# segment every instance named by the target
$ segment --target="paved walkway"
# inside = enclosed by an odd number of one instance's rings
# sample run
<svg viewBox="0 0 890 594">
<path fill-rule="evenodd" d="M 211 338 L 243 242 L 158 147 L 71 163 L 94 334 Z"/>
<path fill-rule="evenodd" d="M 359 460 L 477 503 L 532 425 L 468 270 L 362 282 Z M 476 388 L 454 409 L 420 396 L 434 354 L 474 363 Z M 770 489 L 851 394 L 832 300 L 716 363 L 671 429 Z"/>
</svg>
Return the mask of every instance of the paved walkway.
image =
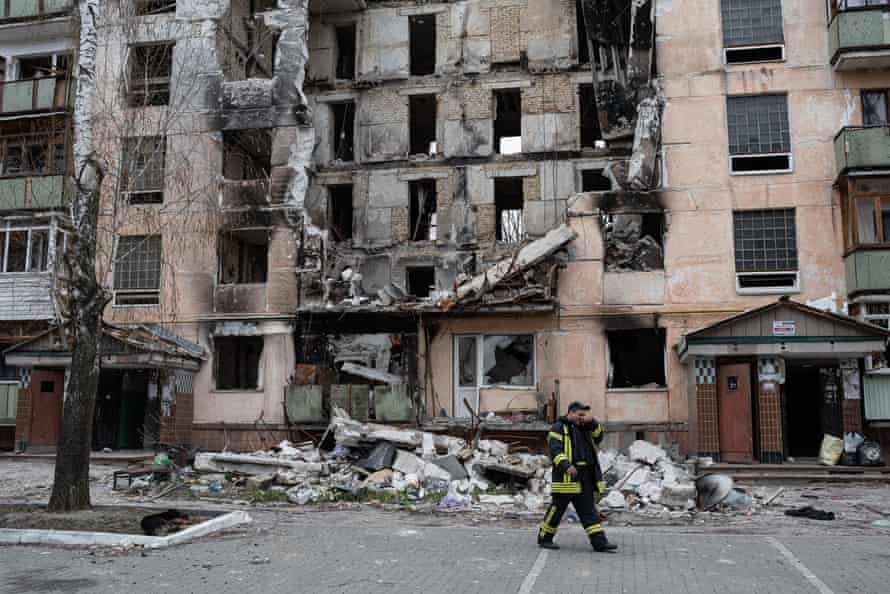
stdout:
<svg viewBox="0 0 890 594">
<path fill-rule="evenodd" d="M 592 554 L 577 524 L 565 525 L 558 538 L 562 551 L 542 551 L 533 544 L 533 529 L 454 525 L 446 520 L 368 510 L 359 512 L 333 511 L 328 512 L 268 511 L 254 513 L 256 522 L 248 529 L 164 551 L 115 553 L 12 546 L 0 550 L 0 592 L 24 592 L 231 593 L 429 593 L 478 594 L 659 593 L 876 593 L 887 592 L 890 581 L 890 533 L 833 535 L 827 525 L 823 535 L 811 532 L 802 536 L 727 534 L 651 531 L 640 528 L 609 529 L 609 537 L 622 547 L 616 555 Z"/>
</svg>

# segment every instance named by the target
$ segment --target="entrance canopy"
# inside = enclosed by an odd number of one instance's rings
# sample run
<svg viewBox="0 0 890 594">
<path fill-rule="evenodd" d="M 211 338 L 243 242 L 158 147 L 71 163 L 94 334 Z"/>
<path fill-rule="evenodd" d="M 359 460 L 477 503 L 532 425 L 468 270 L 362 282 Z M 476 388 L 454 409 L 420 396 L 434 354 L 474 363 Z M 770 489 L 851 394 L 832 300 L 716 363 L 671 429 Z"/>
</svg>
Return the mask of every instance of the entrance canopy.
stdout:
<svg viewBox="0 0 890 594">
<path fill-rule="evenodd" d="M 148 325 L 119 326 L 103 323 L 100 351 L 102 369 L 166 368 L 197 371 L 206 356 L 205 348 L 169 332 L 158 326 Z M 29 340 L 3 351 L 5 364 L 16 367 L 68 367 L 71 362 L 71 349 L 72 335 L 63 327 L 55 327 Z"/>
<path fill-rule="evenodd" d="M 820 310 L 782 297 L 776 302 L 739 314 L 685 335 L 677 346 L 680 360 L 685 363 L 691 357 L 710 357 L 750 355 L 808 358 L 858 358 L 874 352 L 884 352 L 890 337 L 890 331 L 849 317 Z"/>
</svg>

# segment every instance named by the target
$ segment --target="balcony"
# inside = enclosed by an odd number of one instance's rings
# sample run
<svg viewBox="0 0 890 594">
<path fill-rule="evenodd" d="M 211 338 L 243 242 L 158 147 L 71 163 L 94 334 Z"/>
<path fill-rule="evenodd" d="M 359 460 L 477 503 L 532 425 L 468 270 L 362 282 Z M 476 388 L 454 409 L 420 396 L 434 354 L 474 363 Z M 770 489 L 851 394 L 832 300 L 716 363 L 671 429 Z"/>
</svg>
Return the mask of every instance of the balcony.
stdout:
<svg viewBox="0 0 890 594">
<path fill-rule="evenodd" d="M 70 12 L 74 0 L 0 0 L 0 23 L 7 21 L 19 21 L 61 15 Z"/>
<path fill-rule="evenodd" d="M 214 311 L 218 313 L 260 313 L 266 311 L 266 283 L 253 283 L 251 284 L 239 284 L 217 285 L 214 290 Z"/>
<path fill-rule="evenodd" d="M 222 186 L 222 203 L 221 207 L 225 210 L 232 209 L 236 210 L 241 209 L 269 206 L 271 201 L 269 180 L 264 179 L 257 180 L 224 180 Z"/>
<path fill-rule="evenodd" d="M 67 109 L 73 102 L 73 86 L 70 78 L 63 76 L 56 76 L 12 81 L 0 82 L 0 114 L 4 115 L 48 111 L 58 111 Z"/>
<path fill-rule="evenodd" d="M 890 126 L 849 126 L 842 129 L 834 138 L 834 148 L 838 175 L 842 175 L 850 170 L 890 169 Z"/>
<path fill-rule="evenodd" d="M 845 257 L 845 267 L 848 294 L 872 291 L 885 291 L 890 290 L 890 246 L 884 246 L 873 249 L 857 249 Z"/>
<path fill-rule="evenodd" d="M 63 175 L 52 175 L 48 176 L 31 176 L 4 178 L 0 178 L 0 210 L 23 209 L 39 209 L 56 208 L 64 206 L 70 193 L 70 188 Z"/>
<path fill-rule="evenodd" d="M 885 18 L 890 10 L 890 3 L 875 6 L 853 7 L 851 2 L 849 9 L 847 0 L 836 0 L 833 7 L 834 15 L 829 25 L 829 53 L 834 70 L 843 71 L 882 68 L 890 68 L 890 28 L 885 26 Z"/>
</svg>

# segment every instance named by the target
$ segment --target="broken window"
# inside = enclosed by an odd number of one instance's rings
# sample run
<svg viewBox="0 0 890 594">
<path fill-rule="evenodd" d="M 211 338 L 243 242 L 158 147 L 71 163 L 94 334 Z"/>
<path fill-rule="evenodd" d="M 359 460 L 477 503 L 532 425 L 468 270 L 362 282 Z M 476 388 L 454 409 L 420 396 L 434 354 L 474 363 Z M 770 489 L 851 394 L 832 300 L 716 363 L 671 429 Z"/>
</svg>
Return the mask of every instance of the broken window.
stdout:
<svg viewBox="0 0 890 594">
<path fill-rule="evenodd" d="M 0 229 L 0 272 L 44 272 L 48 270 L 49 260 L 49 229 L 45 227 L 31 228 L 8 228 Z"/>
<path fill-rule="evenodd" d="M 605 258 L 607 271 L 612 272 L 664 270 L 663 234 L 664 215 L 660 213 L 626 213 L 610 214 L 602 214 L 603 230 L 606 246 Z"/>
<path fill-rule="evenodd" d="M 784 56 L 783 18 L 781 0 L 721 0 L 722 23 L 726 62 L 730 64 L 783 60 Z"/>
<path fill-rule="evenodd" d="M 432 289 L 435 287 L 435 268 L 431 266 L 427 267 L 410 267 L 406 269 L 408 292 L 415 297 L 424 299 L 429 297 Z"/>
<path fill-rule="evenodd" d="M 127 195 L 130 204 L 157 204 L 163 202 L 165 166 L 166 138 L 161 136 L 154 137 L 133 137 L 123 139 L 123 143 L 121 163 L 121 187 Z"/>
<path fill-rule="evenodd" d="M 887 90 L 873 90 L 867 91 L 863 90 L 861 93 L 863 120 L 863 126 L 882 126 L 888 124 L 887 100 Z"/>
<path fill-rule="evenodd" d="M 216 381 L 216 388 L 220 390 L 254 390 L 259 388 L 259 371 L 263 345 L 263 337 L 226 336 L 224 337 L 214 337 L 214 357 Z"/>
<path fill-rule="evenodd" d="M 54 73 L 53 55 L 47 55 L 41 56 L 22 58 L 17 58 L 18 68 L 18 79 L 23 80 L 48 76 Z"/>
<path fill-rule="evenodd" d="M 270 129 L 253 129 L 247 130 L 223 131 L 223 157 L 224 177 L 229 180 L 265 180 L 269 178 L 271 169 L 272 133 Z"/>
<path fill-rule="evenodd" d="M 482 385 L 504 385 L 533 387 L 535 383 L 535 356 L 534 335 L 490 335 L 481 337 L 482 341 Z"/>
<path fill-rule="evenodd" d="M 522 152 L 521 105 L 521 89 L 505 89 L 494 91 L 495 114 L 494 129 L 494 143 L 496 151 L 500 154 L 513 154 Z"/>
<path fill-rule="evenodd" d="M 731 169 L 732 173 L 753 173 L 786 172 L 791 170 L 791 147 L 786 95 L 727 96 L 727 116 Z"/>
<path fill-rule="evenodd" d="M 121 236 L 118 241 L 114 269 L 115 305 L 155 305 L 159 303 L 161 263 L 161 235 L 133 235 Z"/>
<path fill-rule="evenodd" d="M 585 20 L 583 11 L 582 0 L 576 0 L 575 5 L 576 27 L 578 51 L 578 62 L 582 65 L 590 63 L 590 57 L 589 42 Z"/>
<path fill-rule="evenodd" d="M 351 80 L 355 78 L 356 48 L 356 26 L 355 23 L 336 27 L 335 31 L 337 52 L 336 75 L 337 79 Z"/>
<path fill-rule="evenodd" d="M 157 44 L 133 45 L 129 47 L 128 76 L 128 87 L 127 98 L 129 107 L 156 106 L 166 105 L 169 103 L 172 66 L 173 43 L 159 43 Z"/>
<path fill-rule="evenodd" d="M 523 212 L 524 207 L 523 188 L 523 177 L 505 177 L 503 178 L 495 178 L 494 184 L 496 215 L 496 240 L 505 243 L 517 243 L 522 241 L 525 236 Z"/>
<path fill-rule="evenodd" d="M 735 263 L 737 280 L 737 291 L 742 292 L 759 292 L 792 291 L 798 288 L 798 259 L 796 243 L 795 209 L 767 209 L 761 210 L 733 211 Z"/>
<path fill-rule="evenodd" d="M 176 0 L 134 0 L 136 15 L 147 15 L 176 12 Z"/>
<path fill-rule="evenodd" d="M 335 242 L 346 241 L 352 239 L 353 235 L 353 185 L 328 186 L 329 198 L 329 228 Z"/>
<path fill-rule="evenodd" d="M 28 134 L 20 136 L 16 135 L 5 138 L 0 138 L 0 175 L 7 176 L 56 175 L 63 173 L 65 168 L 66 149 L 63 138 L 48 134 Z"/>
<path fill-rule="evenodd" d="M 225 232 L 220 235 L 219 252 L 219 284 L 258 284 L 267 282 L 269 237 L 268 229 L 254 229 L 252 230 L 237 230 Z"/>
<path fill-rule="evenodd" d="M 437 97 L 433 95 L 412 95 L 409 100 L 410 154 L 436 154 Z"/>
<path fill-rule="evenodd" d="M 412 241 L 437 240 L 436 188 L 434 180 L 421 180 L 410 183 L 410 237 Z"/>
<path fill-rule="evenodd" d="M 431 14 L 411 16 L 409 23 L 410 47 L 410 74 L 419 76 L 433 74 L 436 66 L 436 14 Z"/>
<path fill-rule="evenodd" d="M 648 389 L 666 387 L 665 364 L 665 356 L 666 336 L 663 328 L 641 328 L 637 329 L 606 330 L 607 346 L 607 387 L 613 389 L 627 388 Z"/>
<path fill-rule="evenodd" d="M 335 161 L 350 162 L 354 161 L 354 133 L 355 105 L 352 101 L 345 103 L 335 103 L 330 105 L 332 113 L 333 125 L 333 157 Z"/>
<path fill-rule="evenodd" d="M 603 174 L 603 170 L 599 169 L 581 170 L 582 192 L 592 192 L 611 191 L 612 187 L 610 179 Z"/>
<path fill-rule="evenodd" d="M 582 148 L 588 147 L 592 148 L 597 146 L 597 141 L 602 140 L 595 97 L 594 88 L 592 84 L 581 84 L 579 88 L 580 114 L 580 144 Z"/>
</svg>

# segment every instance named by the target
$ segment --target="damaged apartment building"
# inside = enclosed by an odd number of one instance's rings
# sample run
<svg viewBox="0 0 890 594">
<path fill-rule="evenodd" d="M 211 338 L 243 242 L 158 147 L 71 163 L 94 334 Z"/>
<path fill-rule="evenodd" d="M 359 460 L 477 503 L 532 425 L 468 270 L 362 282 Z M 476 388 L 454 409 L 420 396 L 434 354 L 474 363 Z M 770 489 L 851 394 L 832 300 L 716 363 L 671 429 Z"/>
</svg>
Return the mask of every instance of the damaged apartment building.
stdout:
<svg viewBox="0 0 890 594">
<path fill-rule="evenodd" d="M 362 419 L 461 431 L 483 417 L 485 429 L 540 438 L 569 401 L 589 401 L 614 446 L 639 438 L 727 461 L 777 461 L 816 455 L 821 434 L 857 430 L 879 438 L 890 421 L 887 236 L 886 89 L 890 88 L 881 5 L 823 0 L 672 0 L 122 0 L 104 3 L 99 26 L 97 138 L 110 169 L 104 180 L 100 269 L 113 296 L 106 313 L 109 340 L 107 394 L 115 402 L 139 393 L 137 406 L 108 404 L 109 417 L 138 425 L 142 409 L 160 405 L 161 442 L 254 451 L 295 433 L 320 431 L 335 405 Z M 4 377 L 19 388 L 15 440 L 35 444 L 22 425 L 34 426 L 35 378 L 50 368 L 44 349 L 64 360 L 64 334 L 39 332 L 56 317 L 48 308 L 35 326 L 10 328 L 1 340 L 32 339 L 5 349 Z M 3 41 L 4 96 L 36 106 L 66 95 L 34 75 L 29 100 L 17 91 L 26 53 Z M 25 188 L 24 208 L 3 215 L 34 217 L 54 162 L 46 157 L 41 176 L 5 170 L 0 183 Z M 16 261 L 20 228 L 7 222 L 4 266 Z M 5 115 L 0 124 L 14 134 L 47 128 L 37 116 L 15 126 Z M 54 48 L 49 67 L 66 67 L 70 43 Z M 28 263 L 0 282 L 26 283 Z M 51 253 L 65 235 L 47 234 Z M 0 13 L 0 27 L 22 26 Z M 32 220 L 28 237 L 43 237 Z"/>
</svg>

